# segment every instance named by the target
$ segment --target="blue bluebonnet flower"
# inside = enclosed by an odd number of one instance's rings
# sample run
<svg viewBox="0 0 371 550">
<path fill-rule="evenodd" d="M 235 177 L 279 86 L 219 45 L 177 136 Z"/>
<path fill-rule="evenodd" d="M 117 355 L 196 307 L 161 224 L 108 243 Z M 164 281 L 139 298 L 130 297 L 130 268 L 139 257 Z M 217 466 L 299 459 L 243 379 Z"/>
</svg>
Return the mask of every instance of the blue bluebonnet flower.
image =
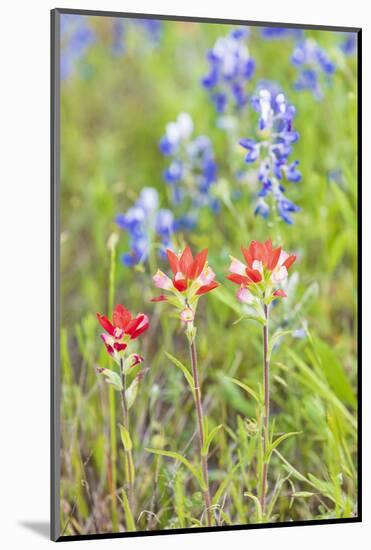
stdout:
<svg viewBox="0 0 371 550">
<path fill-rule="evenodd" d="M 156 46 L 160 41 L 162 34 L 162 24 L 160 20 L 144 19 L 126 19 L 117 17 L 113 19 L 112 34 L 112 53 L 118 56 L 125 53 L 125 36 L 126 32 L 129 28 L 134 29 L 140 29 L 144 31 L 147 39 L 147 45 L 152 46 Z"/>
<path fill-rule="evenodd" d="M 357 34 L 353 32 L 348 32 L 350 33 L 343 33 L 343 40 L 341 44 L 340 43 L 340 48 L 341 50 L 344 54 L 349 56 L 354 54 L 357 50 Z"/>
<path fill-rule="evenodd" d="M 225 37 L 219 37 L 212 48 L 208 53 L 209 73 L 201 79 L 202 85 L 210 92 L 210 96 L 215 106 L 216 110 L 219 114 L 225 113 L 228 107 L 240 109 L 246 105 L 247 101 L 247 96 L 245 88 L 246 82 L 251 79 L 255 69 L 255 62 L 251 57 L 245 40 L 249 31 L 247 28 L 237 28 Z"/>
<path fill-rule="evenodd" d="M 151 19 L 147 19 L 143 18 L 144 19 L 136 19 L 132 21 L 143 28 L 146 32 L 150 42 L 152 45 L 156 45 L 160 42 L 163 28 L 162 23 L 160 20 Z"/>
<path fill-rule="evenodd" d="M 123 54 L 125 50 L 124 43 L 124 19 L 118 17 L 113 19 L 113 32 L 112 53 L 118 56 Z"/>
<path fill-rule="evenodd" d="M 62 80 L 66 79 L 74 72 L 76 65 L 80 59 L 82 59 L 88 49 L 96 41 L 96 35 L 89 22 L 88 17 L 80 15 L 66 14 L 61 15 L 61 56 L 60 60 L 61 76 Z"/>
<path fill-rule="evenodd" d="M 289 224 L 293 223 L 291 214 L 299 211 L 299 207 L 285 196 L 285 190 L 282 184 L 284 177 L 287 181 L 296 183 L 301 180 L 301 174 L 298 168 L 298 161 L 290 161 L 289 157 L 292 150 L 292 146 L 299 138 L 298 132 L 293 129 L 293 120 L 296 112 L 294 107 L 287 102 L 286 98 L 276 85 L 265 81 L 259 86 L 257 94 L 251 100 L 252 107 L 259 114 L 258 127 L 258 133 L 259 139 L 245 138 L 239 141 L 240 145 L 247 151 L 245 162 L 249 164 L 259 162 L 258 178 L 261 185 L 255 210 L 255 214 L 267 218 L 270 213 L 269 196 L 273 201 L 277 212 L 283 221 Z"/>
<path fill-rule="evenodd" d="M 194 211 L 204 206 L 210 207 L 213 211 L 217 211 L 219 207 L 218 201 L 210 193 L 211 186 L 217 181 L 217 167 L 211 142 L 209 138 L 203 135 L 192 138 L 193 130 L 193 121 L 188 113 L 180 113 L 176 121 L 167 124 L 165 134 L 159 142 L 159 148 L 162 154 L 170 158 L 170 163 L 163 173 L 164 180 L 171 188 L 173 204 L 179 207 L 183 205 L 189 206 L 190 201 Z M 177 227 L 184 229 L 194 227 L 195 217 L 188 214 L 176 220 Z"/>
<path fill-rule="evenodd" d="M 329 170 L 327 173 L 327 177 L 329 182 L 341 183 L 343 180 L 343 171 L 340 169 L 336 168 L 336 169 Z"/>
<path fill-rule="evenodd" d="M 302 29 L 289 28 L 283 27 L 263 27 L 260 31 L 261 36 L 266 39 L 270 39 L 275 40 L 273 39 L 292 38 L 290 37 L 298 38 L 302 37 L 303 33 Z"/>
<path fill-rule="evenodd" d="M 180 113 L 176 121 L 167 124 L 165 134 L 161 139 L 159 144 L 160 150 L 164 155 L 173 155 L 177 153 L 182 143 L 188 141 L 192 134 L 194 126 L 192 119 L 188 113 Z"/>
<path fill-rule="evenodd" d="M 139 263 L 143 263 L 148 257 L 151 244 L 156 238 L 160 241 L 163 247 L 162 254 L 166 248 L 171 247 L 174 228 L 174 218 L 172 212 L 166 209 L 159 209 L 159 200 L 157 190 L 151 187 L 146 187 L 142 189 L 137 201 L 133 206 L 128 209 L 126 213 L 116 215 L 116 222 L 120 228 L 129 234 L 129 239 L 130 251 L 122 255 L 121 259 L 124 265 L 131 267 Z"/>
<path fill-rule="evenodd" d="M 329 82 L 336 69 L 334 62 L 329 57 L 325 51 L 320 47 L 316 41 L 310 38 L 296 45 L 292 54 L 291 59 L 292 63 L 298 70 L 298 77 L 294 85 L 295 89 L 299 91 L 306 90 L 311 91 L 315 98 L 319 100 L 323 98 L 322 81 Z"/>
</svg>

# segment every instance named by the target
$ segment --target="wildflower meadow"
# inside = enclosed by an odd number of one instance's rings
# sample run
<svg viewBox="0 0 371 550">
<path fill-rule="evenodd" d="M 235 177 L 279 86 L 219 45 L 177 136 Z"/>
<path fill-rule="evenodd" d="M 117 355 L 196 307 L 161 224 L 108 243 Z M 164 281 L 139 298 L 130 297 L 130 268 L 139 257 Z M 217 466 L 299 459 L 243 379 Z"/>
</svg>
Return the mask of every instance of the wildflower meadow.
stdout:
<svg viewBox="0 0 371 550">
<path fill-rule="evenodd" d="M 62 536 L 343 519 L 357 516 L 357 34 L 338 31 L 60 14 L 60 116 L 61 291 L 60 532 Z"/>
</svg>

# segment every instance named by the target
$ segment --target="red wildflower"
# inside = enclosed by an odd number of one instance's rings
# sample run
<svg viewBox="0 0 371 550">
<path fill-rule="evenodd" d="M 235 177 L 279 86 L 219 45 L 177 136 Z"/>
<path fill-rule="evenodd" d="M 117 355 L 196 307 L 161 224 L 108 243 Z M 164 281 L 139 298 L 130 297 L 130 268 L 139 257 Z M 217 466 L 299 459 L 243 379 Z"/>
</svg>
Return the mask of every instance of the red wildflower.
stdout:
<svg viewBox="0 0 371 550">
<path fill-rule="evenodd" d="M 129 341 L 136 338 L 148 328 L 149 324 L 147 315 L 140 313 L 134 319 L 130 313 L 123 305 L 119 304 L 115 306 L 112 323 L 107 317 L 97 313 L 97 317 L 99 322 L 106 332 L 100 335 L 106 347 L 108 353 L 116 358 L 119 353 L 125 350 Z"/>
<path fill-rule="evenodd" d="M 261 243 L 253 240 L 247 248 L 242 247 L 242 251 L 246 264 L 233 257 L 230 267 L 231 274 L 226 277 L 236 284 L 240 285 L 239 299 L 245 298 L 251 301 L 251 293 L 241 292 L 242 289 L 252 285 L 261 284 L 263 292 L 270 292 L 272 285 L 282 282 L 287 278 L 289 269 L 296 259 L 296 256 L 287 254 L 281 247 L 273 248 L 271 239 Z M 273 292 L 273 296 L 282 297 L 286 296 L 283 290 L 279 289 Z"/>
<path fill-rule="evenodd" d="M 215 279 L 215 273 L 208 265 L 207 261 L 208 249 L 205 249 L 193 257 L 190 247 L 187 245 L 183 252 L 177 255 L 169 249 L 167 251 L 167 256 L 173 277 L 171 278 L 161 271 L 159 269 L 153 278 L 156 287 L 165 290 L 176 291 L 186 295 L 192 286 L 195 295 L 199 296 L 208 292 L 219 286 Z M 152 301 L 163 301 L 167 299 L 165 295 L 160 296 L 152 299 Z"/>
</svg>

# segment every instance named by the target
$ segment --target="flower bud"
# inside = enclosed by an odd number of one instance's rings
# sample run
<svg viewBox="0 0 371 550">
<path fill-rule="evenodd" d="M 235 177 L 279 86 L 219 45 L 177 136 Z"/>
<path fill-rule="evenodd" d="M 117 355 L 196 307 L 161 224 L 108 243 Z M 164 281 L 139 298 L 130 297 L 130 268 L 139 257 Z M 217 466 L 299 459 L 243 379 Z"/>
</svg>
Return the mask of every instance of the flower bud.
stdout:
<svg viewBox="0 0 371 550">
<path fill-rule="evenodd" d="M 183 322 L 189 323 L 193 322 L 194 318 L 194 314 L 193 310 L 189 307 L 187 307 L 180 313 L 180 317 Z"/>
</svg>

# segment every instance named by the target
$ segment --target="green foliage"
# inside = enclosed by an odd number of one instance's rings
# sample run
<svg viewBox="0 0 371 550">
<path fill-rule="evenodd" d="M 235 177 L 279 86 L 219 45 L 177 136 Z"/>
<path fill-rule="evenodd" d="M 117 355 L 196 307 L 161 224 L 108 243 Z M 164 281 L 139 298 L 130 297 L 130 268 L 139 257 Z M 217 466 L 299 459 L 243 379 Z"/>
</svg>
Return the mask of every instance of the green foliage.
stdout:
<svg viewBox="0 0 371 550">
<path fill-rule="evenodd" d="M 301 432 L 291 432 L 282 435 L 272 442 L 268 447 L 265 455 L 264 456 L 264 461 L 268 463 L 272 454 L 272 453 L 278 446 L 282 442 L 288 438 L 295 435 L 297 435 Z"/>
<path fill-rule="evenodd" d="M 133 517 L 132 513 L 126 492 L 122 488 L 121 492 L 122 498 L 122 502 L 125 518 L 126 530 L 129 531 L 136 531 L 135 521 Z"/>
<path fill-rule="evenodd" d="M 156 454 L 167 457 L 172 458 L 179 461 L 185 465 L 197 481 L 201 489 L 205 491 L 205 484 L 203 480 L 202 475 L 198 468 L 196 468 L 183 456 L 178 453 L 174 452 L 156 449 L 147 448 L 146 451 L 151 453 Z"/>
<path fill-rule="evenodd" d="M 194 379 L 188 368 L 184 366 L 181 362 L 169 353 L 165 351 L 165 354 L 175 366 L 179 368 L 182 372 L 186 380 L 187 381 L 193 395 L 194 395 L 194 390 L 195 386 Z"/>
<path fill-rule="evenodd" d="M 116 391 L 122 391 L 123 388 L 121 378 L 118 373 L 109 369 L 104 369 L 100 371 L 105 377 L 108 384 L 111 384 Z"/>
<path fill-rule="evenodd" d="M 224 426 L 221 424 L 212 429 L 210 433 L 206 432 L 205 433 L 205 441 L 203 446 L 201 450 L 201 454 L 204 456 L 207 456 L 209 452 L 209 448 L 213 440 L 219 431 Z"/>
<path fill-rule="evenodd" d="M 129 431 L 123 426 L 120 423 L 119 428 L 120 426 L 120 433 L 122 442 L 124 447 L 126 451 L 131 451 L 132 449 L 132 443 Z"/>
</svg>

